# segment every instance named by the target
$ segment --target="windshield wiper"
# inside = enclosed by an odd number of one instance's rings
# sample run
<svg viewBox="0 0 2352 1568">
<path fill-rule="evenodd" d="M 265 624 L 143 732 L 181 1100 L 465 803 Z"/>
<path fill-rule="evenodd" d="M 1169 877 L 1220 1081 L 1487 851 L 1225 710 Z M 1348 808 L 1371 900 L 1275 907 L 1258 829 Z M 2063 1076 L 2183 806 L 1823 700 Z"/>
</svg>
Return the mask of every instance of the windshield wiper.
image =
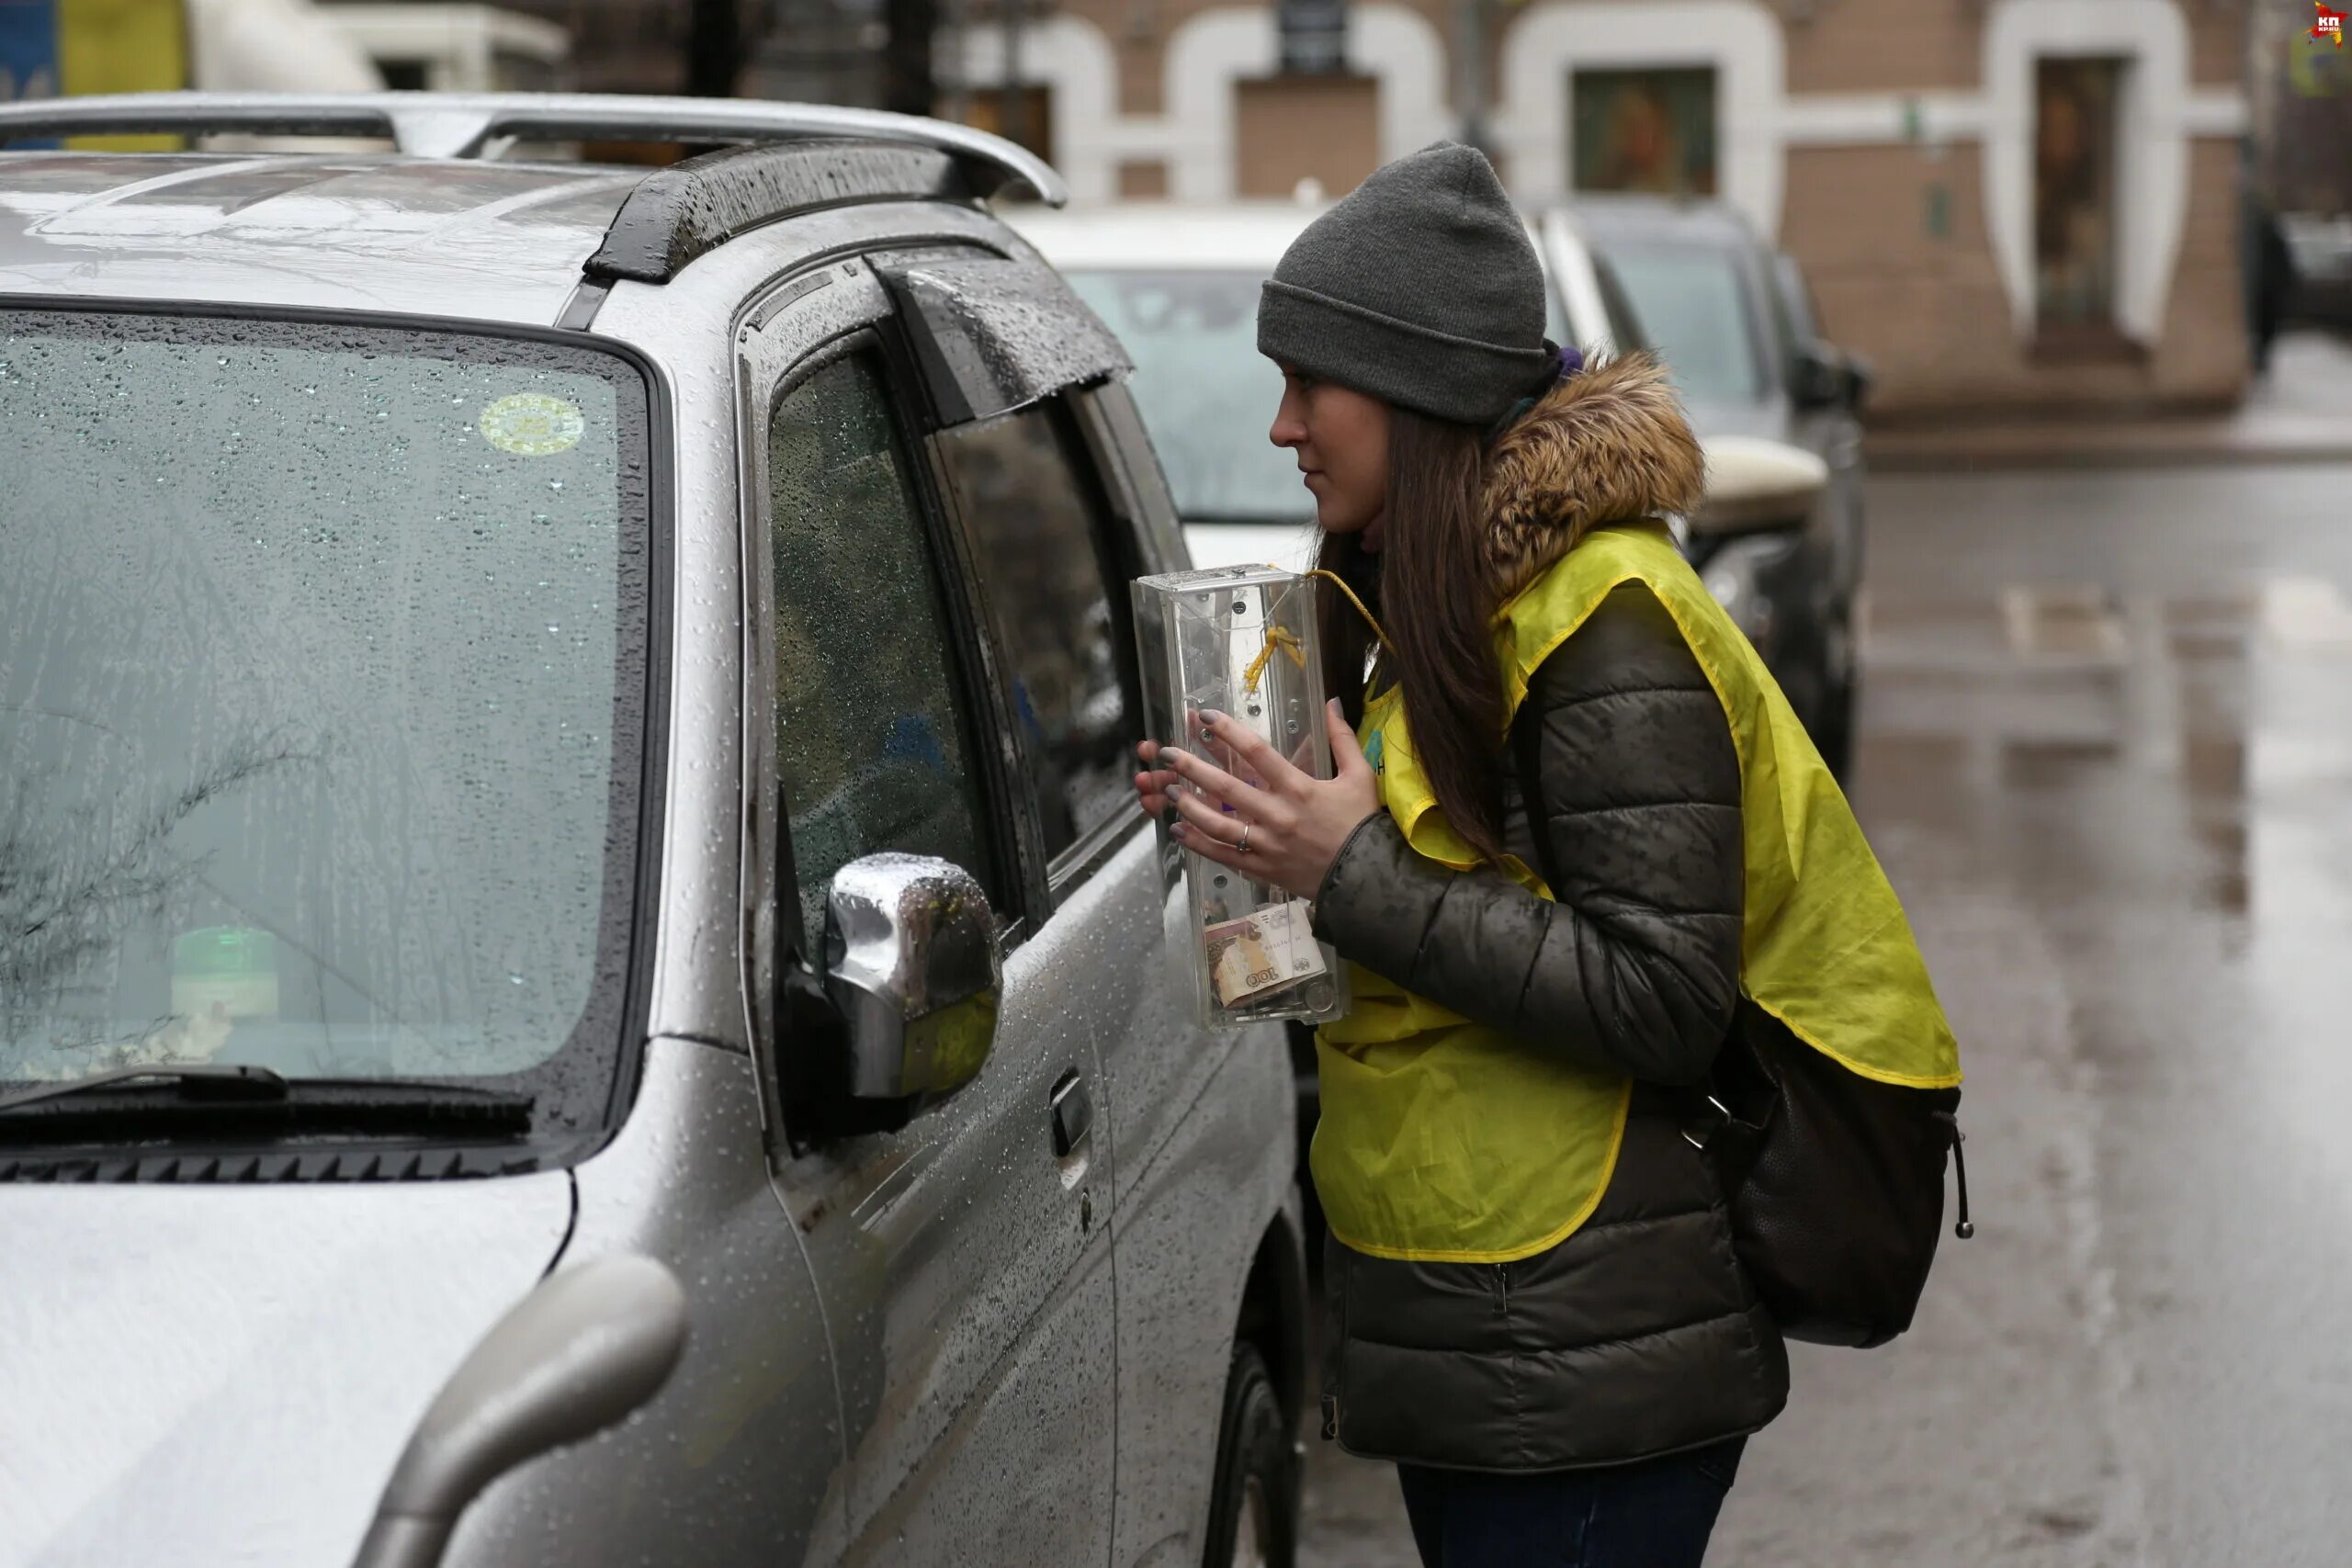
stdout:
<svg viewBox="0 0 2352 1568">
<path fill-rule="evenodd" d="M 528 1094 L 423 1079 L 379 1078 L 289 1078 L 269 1068 L 254 1065 L 163 1064 L 114 1068 L 68 1082 L 43 1084 L 0 1097 L 0 1117 L 31 1106 L 87 1097 L 103 1103 L 90 1106 L 58 1105 L 49 1114 L 188 1112 L 300 1124 L 345 1124 L 356 1127 L 461 1123 L 486 1134 L 529 1131 L 535 1100 Z M 153 1099 L 145 1089 L 169 1090 L 169 1099 Z M 163 1080 L 149 1087 L 139 1084 L 141 1079 Z"/>
<path fill-rule="evenodd" d="M 203 1064 L 157 1064 L 109 1069 L 72 1080 L 47 1084 L 0 1096 L 0 1112 L 51 1100 L 78 1096 L 88 1091 L 141 1079 L 171 1080 L 190 1101 L 275 1101 L 286 1099 L 288 1086 L 283 1076 L 266 1066 Z"/>
</svg>

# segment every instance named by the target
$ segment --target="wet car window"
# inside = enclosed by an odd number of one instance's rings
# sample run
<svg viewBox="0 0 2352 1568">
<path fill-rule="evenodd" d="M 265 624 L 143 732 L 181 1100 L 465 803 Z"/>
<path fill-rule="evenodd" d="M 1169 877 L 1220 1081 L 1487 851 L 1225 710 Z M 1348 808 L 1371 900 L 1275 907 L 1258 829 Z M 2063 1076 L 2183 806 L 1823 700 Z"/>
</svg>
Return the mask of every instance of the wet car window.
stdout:
<svg viewBox="0 0 2352 1568">
<path fill-rule="evenodd" d="M 1766 385 L 1737 260 L 1730 252 L 1709 246 L 1673 247 L 1625 244 L 1610 247 L 1611 261 L 1639 320 L 1685 396 L 1707 400 L 1754 401 L 1765 396 Z"/>
<path fill-rule="evenodd" d="M 776 650 L 776 738 L 805 931 L 812 942 L 822 936 L 827 890 L 841 865 L 885 849 L 940 857 L 970 870 L 994 896 L 969 743 L 956 704 L 951 628 L 925 537 L 923 522 L 875 354 L 862 350 L 819 368 L 779 399 L 767 432 Z"/>
<path fill-rule="evenodd" d="M 1136 366 L 1130 384 L 1159 455 L 1181 515 L 1187 522 L 1311 523 L 1314 506 L 1291 453 L 1272 446 L 1267 434 L 1283 391 L 1281 375 L 1256 347 L 1256 314 L 1263 274 L 1252 271 L 1103 269 L 1070 271 L 1069 285 L 1119 337 Z"/>
<path fill-rule="evenodd" d="M 1627 298 L 1612 265 L 1596 255 L 1594 262 L 1596 284 L 1618 355 L 1638 352 L 1648 346 L 1648 338 L 1631 302 Z"/>
<path fill-rule="evenodd" d="M 1125 592 L 1110 591 L 1125 575 L 1109 568 L 1096 513 L 1082 492 L 1052 406 L 1045 405 L 947 433 L 941 443 L 975 539 L 982 576 L 1004 649 L 1004 670 L 1014 722 L 1023 728 L 1048 856 L 1057 855 L 1115 815 L 1133 810 L 1127 760 L 1136 730 L 1121 678 Z"/>
<path fill-rule="evenodd" d="M 646 600 L 646 408 L 643 380 L 621 360 L 542 343 L 339 326 L 0 313 L 0 418 L 10 433 L 0 507 L 0 1079 L 51 1079 L 164 1060 L 261 1064 L 288 1076 L 498 1076 L 543 1064 L 617 997 L 628 950 Z"/>
<path fill-rule="evenodd" d="M 1547 276 L 1544 291 L 1545 311 L 1544 335 L 1553 343 L 1565 344 L 1576 343 L 1577 335 L 1571 322 L 1557 282 Z"/>
<path fill-rule="evenodd" d="M 1778 254 L 1770 261 L 1774 297 L 1781 326 L 1792 350 L 1818 341 L 1822 336 L 1808 283 L 1793 257 Z"/>
</svg>

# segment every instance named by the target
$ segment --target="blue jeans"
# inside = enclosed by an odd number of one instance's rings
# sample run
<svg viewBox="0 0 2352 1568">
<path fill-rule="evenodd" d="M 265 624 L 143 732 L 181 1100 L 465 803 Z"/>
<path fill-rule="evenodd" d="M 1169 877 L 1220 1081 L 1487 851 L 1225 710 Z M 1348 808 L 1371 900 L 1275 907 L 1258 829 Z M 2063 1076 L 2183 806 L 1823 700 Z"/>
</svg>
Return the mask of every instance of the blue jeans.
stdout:
<svg viewBox="0 0 2352 1568">
<path fill-rule="evenodd" d="M 1722 1504 L 1734 1480 L 1746 1438 L 1736 1438 L 1684 1452 L 1624 1465 L 1531 1474 L 1501 1474 L 1399 1465 L 1399 1476 L 1417 1547 L 1425 1568 L 1699 1568 Z"/>
</svg>

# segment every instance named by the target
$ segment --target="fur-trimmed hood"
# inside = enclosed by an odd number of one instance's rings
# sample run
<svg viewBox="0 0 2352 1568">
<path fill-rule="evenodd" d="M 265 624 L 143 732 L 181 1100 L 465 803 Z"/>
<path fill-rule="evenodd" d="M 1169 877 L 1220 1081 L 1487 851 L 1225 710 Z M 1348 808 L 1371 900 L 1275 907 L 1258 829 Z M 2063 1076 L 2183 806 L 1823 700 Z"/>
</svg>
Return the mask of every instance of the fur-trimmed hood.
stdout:
<svg viewBox="0 0 2352 1568">
<path fill-rule="evenodd" d="M 1689 513 L 1703 497 L 1703 456 L 1662 368 L 1647 355 L 1628 355 L 1561 380 L 1494 442 L 1487 455 L 1483 483 L 1489 567 L 1499 597 L 1507 599 L 1532 581 L 1593 528 L 1610 524 Z"/>
</svg>

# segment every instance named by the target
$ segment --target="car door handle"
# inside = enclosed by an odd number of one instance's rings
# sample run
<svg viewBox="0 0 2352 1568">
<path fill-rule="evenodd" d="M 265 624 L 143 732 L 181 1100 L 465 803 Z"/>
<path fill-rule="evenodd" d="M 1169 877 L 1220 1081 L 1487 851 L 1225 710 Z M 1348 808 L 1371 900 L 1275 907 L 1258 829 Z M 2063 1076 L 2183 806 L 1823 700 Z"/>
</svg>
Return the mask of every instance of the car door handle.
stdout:
<svg viewBox="0 0 2352 1568">
<path fill-rule="evenodd" d="M 1069 1158 L 1088 1143 L 1094 1115 L 1091 1097 L 1081 1076 L 1074 1070 L 1065 1074 L 1053 1089 L 1050 1101 L 1054 1146 L 1057 1158 Z"/>
</svg>

